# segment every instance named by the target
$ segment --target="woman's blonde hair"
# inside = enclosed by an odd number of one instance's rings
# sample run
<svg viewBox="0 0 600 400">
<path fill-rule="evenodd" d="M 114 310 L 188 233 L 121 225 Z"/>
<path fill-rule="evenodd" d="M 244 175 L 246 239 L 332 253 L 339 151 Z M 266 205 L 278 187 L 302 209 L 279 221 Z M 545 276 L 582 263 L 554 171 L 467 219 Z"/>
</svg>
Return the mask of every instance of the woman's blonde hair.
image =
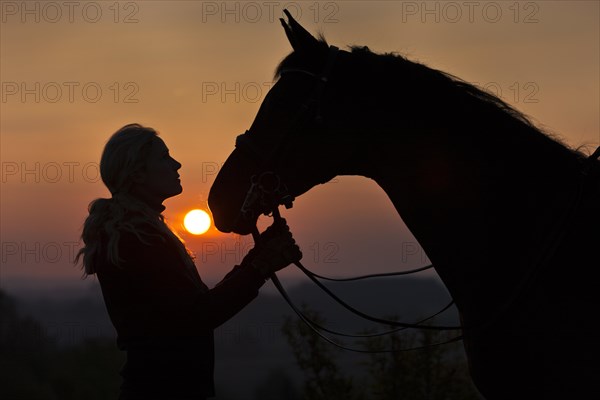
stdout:
<svg viewBox="0 0 600 400">
<path fill-rule="evenodd" d="M 76 255 L 75 264 L 82 257 L 84 275 L 95 274 L 100 257 L 119 266 L 121 261 L 118 247 L 121 234 L 127 232 L 135 234 L 141 242 L 148 244 L 148 239 L 153 236 L 165 241 L 170 240 L 176 245 L 185 264 L 193 263 L 191 255 L 181 240 L 166 224 L 163 215 L 132 195 L 134 184 L 132 177 L 145 169 L 148 155 L 152 142 L 159 135 L 154 129 L 137 124 L 127 124 L 112 135 L 104 147 L 100 162 L 100 172 L 102 180 L 111 193 L 112 198 L 99 198 L 92 201 L 88 207 L 89 214 L 84 223 L 81 237 L 84 245 Z M 104 234 L 108 240 L 102 239 Z"/>
</svg>

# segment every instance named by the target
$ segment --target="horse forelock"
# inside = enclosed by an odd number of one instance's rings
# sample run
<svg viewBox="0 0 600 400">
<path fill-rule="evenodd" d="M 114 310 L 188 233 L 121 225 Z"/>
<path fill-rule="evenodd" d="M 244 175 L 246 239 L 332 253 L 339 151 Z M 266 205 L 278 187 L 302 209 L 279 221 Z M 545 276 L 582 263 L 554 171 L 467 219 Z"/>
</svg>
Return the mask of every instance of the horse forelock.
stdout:
<svg viewBox="0 0 600 400">
<path fill-rule="evenodd" d="M 279 78 L 283 70 L 291 68 L 309 68 L 312 66 L 316 67 L 322 61 L 320 55 L 321 53 L 325 53 L 329 46 L 323 34 L 319 33 L 317 37 L 317 51 L 303 54 L 296 51 L 293 51 L 286 56 L 278 65 L 275 70 L 274 77 L 275 80 Z M 316 73 L 317 71 L 310 71 Z"/>
</svg>

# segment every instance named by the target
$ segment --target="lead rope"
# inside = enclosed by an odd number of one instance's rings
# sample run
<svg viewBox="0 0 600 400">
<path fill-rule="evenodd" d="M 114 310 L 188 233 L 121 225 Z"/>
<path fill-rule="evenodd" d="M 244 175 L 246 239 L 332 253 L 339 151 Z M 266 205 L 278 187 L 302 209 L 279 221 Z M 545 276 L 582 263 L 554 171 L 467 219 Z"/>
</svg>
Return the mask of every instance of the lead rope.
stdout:
<svg viewBox="0 0 600 400">
<path fill-rule="evenodd" d="M 425 349 L 462 340 L 462 336 L 458 336 L 448 340 L 427 345 L 408 348 L 398 349 L 374 350 L 364 350 L 351 347 L 338 343 L 321 332 L 323 330 L 339 335 L 341 334 L 326 329 L 320 326 L 305 316 L 303 312 L 296 307 L 281 284 L 275 273 L 270 277 L 275 286 L 279 291 L 284 299 L 303 322 L 315 333 L 324 340 L 333 345 L 344 350 L 360 353 L 390 353 L 405 352 Z M 341 336 L 356 337 L 370 337 L 379 336 L 395 332 L 398 330 L 393 330 L 379 334 L 365 335 L 350 335 L 344 334 Z"/>
<path fill-rule="evenodd" d="M 434 326 L 422 325 L 425 322 L 439 315 L 449 309 L 455 303 L 452 301 L 436 313 L 414 324 L 410 324 L 404 323 L 372 317 L 353 308 L 343 301 L 327 288 L 314 278 L 315 274 L 303 266 L 300 262 L 296 262 L 295 265 L 332 298 L 341 305 L 353 313 L 358 315 L 365 319 L 392 326 L 400 326 L 399 328 L 371 334 L 351 334 L 335 331 L 322 326 L 311 319 L 296 307 L 274 272 L 270 277 L 274 285 L 291 308 L 302 321 L 316 334 L 324 340 L 331 344 L 344 350 L 362 353 L 390 353 L 411 351 L 425 349 L 435 346 L 447 344 L 462 340 L 462 336 L 457 336 L 447 340 L 422 346 L 418 346 L 409 348 L 380 350 L 366 350 L 349 347 L 339 343 L 322 333 L 322 331 L 339 336 L 355 338 L 367 338 L 387 335 L 411 328 L 438 330 L 451 330 L 462 329 L 458 327 Z M 405 275 L 410 271 L 406 271 L 398 273 L 379 274 L 367 275 L 362 277 L 350 278 L 348 280 L 366 279 L 381 276 Z M 255 226 L 252 233 L 253 239 L 257 245 L 261 242 L 260 234 L 257 227 Z M 277 207 L 272 212 L 275 221 L 282 219 Z M 413 271 L 421 271 L 429 268 L 431 266 L 427 266 Z M 332 281 L 337 279 L 328 278 Z"/>
</svg>

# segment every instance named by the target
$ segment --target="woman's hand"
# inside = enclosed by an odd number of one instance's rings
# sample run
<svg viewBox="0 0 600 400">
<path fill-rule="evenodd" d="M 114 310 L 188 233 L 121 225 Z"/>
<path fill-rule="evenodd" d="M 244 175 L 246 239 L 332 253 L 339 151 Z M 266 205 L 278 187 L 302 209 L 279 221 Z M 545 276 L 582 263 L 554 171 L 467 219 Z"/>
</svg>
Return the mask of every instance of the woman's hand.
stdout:
<svg viewBox="0 0 600 400">
<path fill-rule="evenodd" d="M 293 238 L 284 218 L 277 221 L 260 235 L 261 240 L 251 252 L 245 257 L 250 259 L 245 261 L 250 263 L 251 267 L 255 268 L 260 272 L 263 277 L 267 278 L 275 272 L 287 267 L 291 263 L 298 262 L 302 257 L 302 253 Z"/>
</svg>

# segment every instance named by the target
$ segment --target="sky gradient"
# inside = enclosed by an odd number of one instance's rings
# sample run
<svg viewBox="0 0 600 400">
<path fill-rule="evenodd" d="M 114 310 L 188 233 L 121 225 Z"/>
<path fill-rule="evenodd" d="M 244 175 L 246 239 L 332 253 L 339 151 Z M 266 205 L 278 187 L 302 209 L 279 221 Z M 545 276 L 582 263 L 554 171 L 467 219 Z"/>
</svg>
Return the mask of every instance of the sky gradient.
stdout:
<svg viewBox="0 0 600 400">
<path fill-rule="evenodd" d="M 157 129 L 174 157 L 184 165 L 180 171 L 184 193 L 165 202 L 167 219 L 196 254 L 199 273 L 211 286 L 235 264 L 251 246 L 251 239 L 222 234 L 213 229 L 198 237 L 183 232 L 183 215 L 192 208 L 205 208 L 208 192 L 219 167 L 233 148 L 235 136 L 248 128 L 271 84 L 275 66 L 291 49 L 278 20 L 286 6 L 311 33 L 323 32 L 328 42 L 342 48 L 348 45 L 365 45 L 377 52 L 396 52 L 490 89 L 570 146 L 598 146 L 600 139 L 600 9 L 598 1 L 470 2 L 345 1 L 341 2 L 204 2 L 197 1 L 79 2 L 2 2 L 0 34 L 0 79 L 2 86 L 0 109 L 1 158 L 0 229 L 2 248 L 0 288 L 9 288 L 16 282 L 41 281 L 50 286 L 60 282 L 78 282 L 82 272 L 70 262 L 79 245 L 79 236 L 90 200 L 109 196 L 98 175 L 99 156 L 108 137 L 124 124 L 135 122 Z M 379 186 L 362 177 L 341 177 L 304 195 L 284 215 L 304 253 L 304 264 L 321 273 L 338 276 L 419 267 L 429 261 Z M 291 268 L 280 274 L 290 282 L 299 275 Z"/>
</svg>

